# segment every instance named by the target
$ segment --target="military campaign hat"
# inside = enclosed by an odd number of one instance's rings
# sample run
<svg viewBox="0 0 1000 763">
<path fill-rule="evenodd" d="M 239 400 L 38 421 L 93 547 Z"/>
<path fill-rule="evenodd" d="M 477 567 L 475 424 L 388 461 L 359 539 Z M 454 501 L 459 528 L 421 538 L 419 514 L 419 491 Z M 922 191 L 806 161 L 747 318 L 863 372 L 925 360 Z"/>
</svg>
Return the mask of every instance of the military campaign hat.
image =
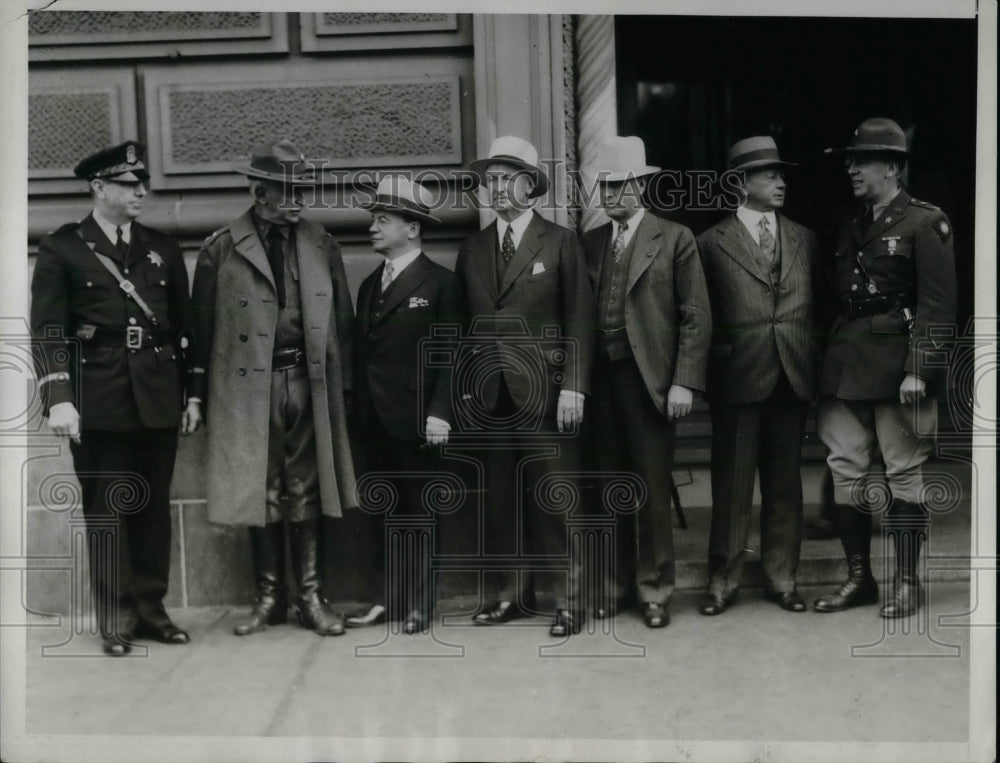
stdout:
<svg viewBox="0 0 1000 763">
<path fill-rule="evenodd" d="M 142 159 L 145 153 L 145 146 L 135 141 L 127 141 L 119 145 L 103 149 L 81 160 L 74 169 L 74 176 L 85 180 L 100 179 L 107 179 L 132 182 L 146 181 L 150 178 Z"/>
<path fill-rule="evenodd" d="M 865 152 L 909 154 L 906 144 L 905 134 L 899 124 L 889 118 L 869 118 L 862 122 L 854 132 L 849 146 L 842 148 L 829 148 L 825 150 L 825 154 Z"/>
<path fill-rule="evenodd" d="M 284 139 L 262 144 L 253 149 L 249 164 L 241 163 L 234 166 L 235 171 L 250 177 L 300 184 L 318 184 L 322 182 L 316 173 L 314 167 L 291 141 Z"/>
</svg>

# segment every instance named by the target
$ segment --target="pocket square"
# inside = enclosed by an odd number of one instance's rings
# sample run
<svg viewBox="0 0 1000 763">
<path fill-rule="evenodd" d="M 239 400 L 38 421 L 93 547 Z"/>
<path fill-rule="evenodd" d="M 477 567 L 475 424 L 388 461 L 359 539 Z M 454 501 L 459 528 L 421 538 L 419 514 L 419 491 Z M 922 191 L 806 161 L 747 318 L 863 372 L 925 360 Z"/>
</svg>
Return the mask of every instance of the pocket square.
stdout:
<svg viewBox="0 0 1000 763">
<path fill-rule="evenodd" d="M 408 307 L 411 308 L 424 307 L 429 305 L 429 301 L 427 299 L 419 297 L 410 297 Z"/>
<path fill-rule="evenodd" d="M 537 260 L 533 265 L 532 272 L 531 270 L 531 275 L 535 275 L 540 274 L 545 272 L 546 270 L 543 263 Z"/>
</svg>

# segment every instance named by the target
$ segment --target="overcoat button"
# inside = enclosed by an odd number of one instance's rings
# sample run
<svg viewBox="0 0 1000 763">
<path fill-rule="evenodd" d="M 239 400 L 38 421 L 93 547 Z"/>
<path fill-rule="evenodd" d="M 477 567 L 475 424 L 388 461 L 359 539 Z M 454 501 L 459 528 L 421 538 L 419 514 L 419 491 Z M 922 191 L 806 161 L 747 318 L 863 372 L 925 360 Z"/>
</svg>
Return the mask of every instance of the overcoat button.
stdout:
<svg viewBox="0 0 1000 763">
<path fill-rule="evenodd" d="M 858 289 L 858 285 L 856 284 L 852 284 L 851 287 L 851 291 L 857 291 Z"/>
<path fill-rule="evenodd" d="M 134 317 L 130 317 L 128 321 L 130 325 L 136 325 L 137 322 L 135 318 Z"/>
<path fill-rule="evenodd" d="M 246 370 L 245 368 L 241 368 L 238 370 L 238 374 L 241 376 L 245 376 L 246 374 Z"/>
<path fill-rule="evenodd" d="M 239 301 L 240 306 L 243 307 L 247 306 L 248 302 L 246 298 L 241 298 Z"/>
<path fill-rule="evenodd" d="M 86 284 L 87 287 L 93 287 L 93 282 L 89 281 Z"/>
<path fill-rule="evenodd" d="M 246 334 L 240 334 L 240 338 L 239 336 L 241 342 L 245 342 L 248 341 L 248 335 Z"/>
</svg>

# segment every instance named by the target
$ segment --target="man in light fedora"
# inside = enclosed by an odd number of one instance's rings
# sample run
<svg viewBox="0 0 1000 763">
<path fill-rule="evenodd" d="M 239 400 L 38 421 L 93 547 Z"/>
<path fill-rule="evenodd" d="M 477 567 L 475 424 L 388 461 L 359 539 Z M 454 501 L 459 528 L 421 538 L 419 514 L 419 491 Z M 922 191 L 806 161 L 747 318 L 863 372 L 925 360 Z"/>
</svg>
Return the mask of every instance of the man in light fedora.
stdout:
<svg viewBox="0 0 1000 763">
<path fill-rule="evenodd" d="M 249 526 L 258 598 L 250 614 L 233 628 L 237 635 L 249 635 L 286 620 L 285 525 L 287 520 L 297 597 L 294 603 L 302 625 L 326 636 L 344 633 L 341 617 L 331 612 L 322 595 L 321 516 L 340 517 L 343 508 L 356 506 L 356 489 L 345 410 L 345 390 L 350 389 L 353 311 L 339 246 L 321 227 L 302 219 L 303 189 L 319 182 L 309 162 L 292 143 L 282 140 L 256 147 L 249 164 L 235 169 L 248 177 L 253 207 L 205 240 L 196 265 L 192 297 L 198 311 L 194 395 L 206 403 L 205 418 L 208 429 L 208 518 L 216 523 Z"/>
<path fill-rule="evenodd" d="M 545 219 L 531 207 L 547 191 L 548 179 L 540 166 L 536 148 L 517 136 L 501 136 L 492 143 L 488 156 L 470 163 L 488 192 L 497 220 L 462 244 L 455 266 L 461 300 L 478 340 L 470 345 L 475 361 L 467 364 L 470 373 L 455 383 L 460 388 L 469 380 L 468 394 L 452 402 L 468 407 L 492 445 L 484 451 L 486 484 L 484 536 L 486 554 L 510 565 L 498 573 L 496 596 L 473 619 L 483 625 L 504 623 L 529 613 L 535 606 L 534 559 L 570 558 L 570 570 L 553 575 L 556 616 L 549 633 L 558 638 L 578 632 L 584 618 L 579 597 L 580 574 L 578 560 L 567 551 L 566 512 L 546 510 L 536 488 L 547 475 L 577 471 L 577 431 L 584 414 L 584 396 L 588 390 L 593 350 L 594 301 L 576 234 Z M 539 448 L 553 454 L 539 457 Z"/>
<path fill-rule="evenodd" d="M 597 604 L 597 617 L 610 617 L 633 586 L 645 624 L 651 628 L 665 627 L 670 621 L 668 605 L 676 582 L 671 517 L 671 476 L 676 421 L 691 412 L 694 392 L 704 389 L 711 317 L 708 296 L 693 234 L 686 227 L 654 216 L 644 206 L 643 195 L 648 177 L 660 169 L 647 164 L 644 142 L 638 137 L 609 137 L 600 147 L 592 165 L 584 171 L 600 183 L 601 202 L 611 221 L 584 234 L 583 243 L 589 276 L 598 300 L 598 335 L 593 383 L 597 467 L 602 471 L 634 472 L 646 487 L 646 498 L 635 511 L 617 516 L 617 560 L 607 567 L 615 572 L 614 579 L 603 581 L 606 593 Z"/>
<path fill-rule="evenodd" d="M 354 400 L 356 443 L 364 456 L 363 473 L 391 483 L 399 500 L 390 511 L 393 519 L 432 517 L 422 497 L 429 475 L 441 468 L 436 451 L 423 446 L 447 444 L 450 430 L 451 365 L 421 363 L 420 342 L 431 337 L 434 325 L 455 324 L 460 320 L 452 271 L 432 261 L 422 250 L 424 231 L 441 220 L 432 215 L 426 201 L 426 189 L 401 175 L 383 177 L 368 208 L 371 213 L 369 232 L 373 249 L 380 257 L 380 265 L 363 281 L 359 289 L 355 327 Z M 388 617 L 404 619 L 402 630 L 406 635 L 426 631 L 434 608 L 429 552 L 434 540 L 423 536 L 424 527 L 401 527 L 392 540 L 386 534 L 386 514 L 380 511 L 371 513 L 369 544 L 373 564 L 371 584 L 372 606 L 365 612 L 346 618 L 347 627 L 382 624 Z M 400 560 L 390 560 L 392 552 L 405 556 Z"/>
<path fill-rule="evenodd" d="M 756 136 L 737 141 L 729 151 L 729 167 L 743 200 L 737 209 L 697 238 L 713 310 L 713 331 L 708 373 L 708 398 L 712 423 L 712 519 L 709 542 L 709 589 L 700 610 L 703 615 L 720 615 L 736 599 L 746 554 L 756 473 L 760 473 L 761 511 L 761 553 L 767 596 L 789 612 L 803 612 L 807 607 L 796 591 L 795 575 L 800 551 L 803 503 L 800 469 L 801 441 L 809 402 L 814 397 L 817 350 L 814 326 L 815 290 L 822 285 L 817 273 L 817 238 L 811 231 L 779 214 L 786 198 L 785 168 L 796 166 L 782 160 L 771 136 Z"/>
<path fill-rule="evenodd" d="M 891 499 L 881 526 L 896 546 L 896 567 L 893 590 L 879 613 L 886 618 L 910 616 L 922 603 L 922 592 L 918 572 L 919 552 L 929 530 L 929 513 L 924 501 L 923 465 L 932 452 L 937 426 L 935 387 L 943 381 L 940 362 L 928 362 L 935 346 L 919 342 L 932 326 L 953 326 L 956 314 L 956 278 L 951 224 L 944 212 L 932 204 L 912 198 L 900 183 L 908 154 L 905 136 L 898 123 L 886 118 L 870 118 L 857 127 L 848 147 L 827 152 L 842 155 L 858 206 L 854 216 L 841 224 L 835 254 L 837 313 L 819 375 L 818 433 L 829 449 L 839 531 L 848 566 L 848 579 L 835 591 L 815 601 L 816 611 L 829 612 L 878 602 L 878 588 L 870 567 L 872 512 L 884 509 L 865 500 L 880 491 L 866 488 L 877 449 L 885 465 L 885 479 Z"/>
</svg>

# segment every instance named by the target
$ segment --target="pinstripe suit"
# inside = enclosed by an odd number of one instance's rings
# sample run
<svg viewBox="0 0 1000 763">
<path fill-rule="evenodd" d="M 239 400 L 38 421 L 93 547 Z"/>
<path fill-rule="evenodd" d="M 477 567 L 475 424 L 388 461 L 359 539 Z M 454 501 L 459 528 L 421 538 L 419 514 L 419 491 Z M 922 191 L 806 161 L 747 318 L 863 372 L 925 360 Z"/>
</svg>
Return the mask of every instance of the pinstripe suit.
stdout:
<svg viewBox="0 0 1000 763">
<path fill-rule="evenodd" d="M 707 394 L 713 424 L 712 467 L 713 512 L 709 546 L 710 594 L 730 598 L 739 586 L 749 528 L 755 472 L 759 471 L 761 480 L 761 549 L 767 586 L 774 592 L 793 591 L 801 535 L 802 489 L 799 471 L 802 433 L 808 402 L 814 395 L 817 351 L 813 330 L 814 297 L 817 244 L 814 233 L 784 217 L 777 216 L 780 270 L 772 274 L 762 262 L 759 247 L 736 215 L 730 215 L 697 238 L 713 310 L 713 339 L 710 353 Z"/>
</svg>

